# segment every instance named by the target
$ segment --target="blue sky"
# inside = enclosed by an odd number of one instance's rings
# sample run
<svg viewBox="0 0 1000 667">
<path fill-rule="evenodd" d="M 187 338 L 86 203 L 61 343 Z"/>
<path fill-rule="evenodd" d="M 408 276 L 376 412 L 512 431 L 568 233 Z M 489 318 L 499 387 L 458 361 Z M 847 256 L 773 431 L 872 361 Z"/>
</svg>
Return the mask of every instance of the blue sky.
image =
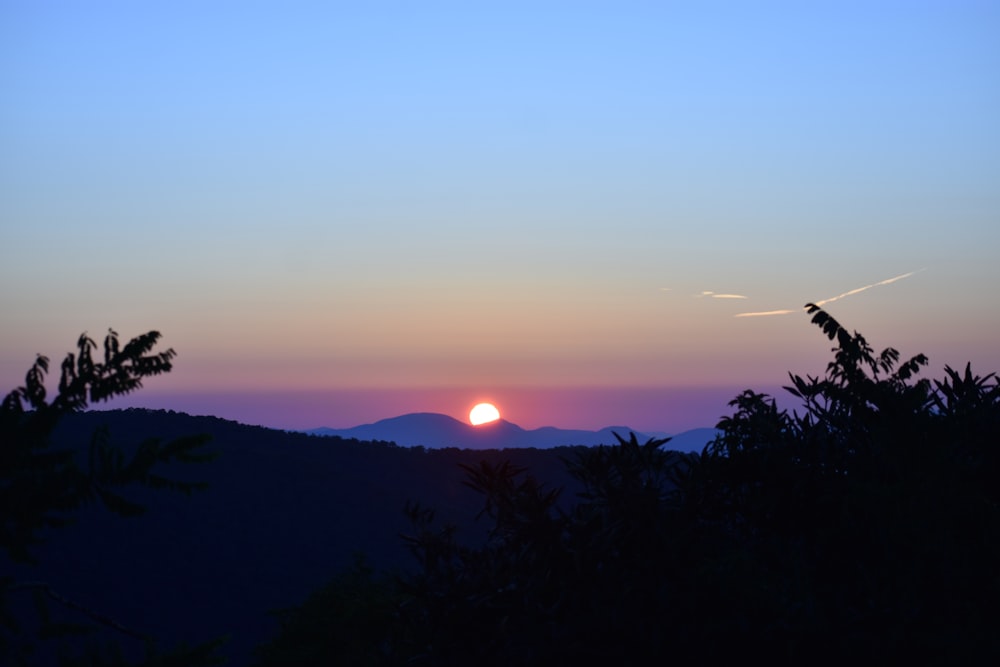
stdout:
<svg viewBox="0 0 1000 667">
<path fill-rule="evenodd" d="M 789 309 L 912 273 L 828 305 L 833 314 L 880 345 L 930 354 L 932 369 L 971 361 L 989 371 L 1000 367 L 994 336 L 1000 318 L 995 255 L 1000 242 L 1000 6 L 997 2 L 731 3 L 213 3 L 2 2 L 0 9 L 0 310 L 0 378 L 13 387 L 37 351 L 58 357 L 83 329 L 97 333 L 112 325 L 126 336 L 156 327 L 180 353 L 177 370 L 157 385 L 174 393 L 461 386 L 478 392 L 523 387 L 594 387 L 780 384 L 786 372 L 822 369 L 828 347 L 801 315 L 735 319 L 736 314 Z"/>
</svg>

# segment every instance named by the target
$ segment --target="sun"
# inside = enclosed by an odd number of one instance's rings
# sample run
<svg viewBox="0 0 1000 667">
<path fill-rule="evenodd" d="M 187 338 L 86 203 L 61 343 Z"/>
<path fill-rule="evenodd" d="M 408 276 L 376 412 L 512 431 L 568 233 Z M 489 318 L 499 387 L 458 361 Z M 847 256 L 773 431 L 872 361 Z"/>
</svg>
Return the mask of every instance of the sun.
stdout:
<svg viewBox="0 0 1000 667">
<path fill-rule="evenodd" d="M 475 426 L 495 421 L 500 418 L 500 414 L 496 406 L 490 403 L 479 403 L 470 411 L 469 418 L 470 423 Z"/>
</svg>

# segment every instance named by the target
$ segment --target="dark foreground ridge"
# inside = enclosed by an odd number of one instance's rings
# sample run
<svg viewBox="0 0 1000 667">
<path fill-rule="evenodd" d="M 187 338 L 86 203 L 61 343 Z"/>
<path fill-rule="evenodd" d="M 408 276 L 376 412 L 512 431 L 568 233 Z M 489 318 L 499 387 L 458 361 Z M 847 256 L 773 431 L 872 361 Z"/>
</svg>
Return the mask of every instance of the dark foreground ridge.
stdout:
<svg viewBox="0 0 1000 667">
<path fill-rule="evenodd" d="M 438 508 L 438 516 L 461 527 L 457 535 L 473 543 L 485 535 L 485 527 L 474 522 L 481 500 L 467 485 L 460 464 L 508 460 L 529 468 L 555 486 L 571 483 L 559 458 L 571 455 L 575 448 L 490 450 L 404 448 L 388 443 L 321 437 L 244 425 L 214 417 L 198 417 L 176 412 L 131 409 L 70 414 L 63 418 L 53 434 L 53 448 L 80 448 L 82 457 L 95 429 L 106 428 L 113 440 L 128 450 L 149 438 L 168 439 L 195 434 L 207 435 L 216 460 L 181 471 L 189 479 L 207 483 L 207 489 L 187 496 L 136 488 L 128 497 L 147 508 L 146 514 L 133 518 L 116 517 L 96 506 L 83 507 L 74 524 L 45 533 L 46 544 L 35 550 L 39 566 L 16 565 L 19 580 L 43 580 L 63 596 L 115 619 L 127 619 L 128 627 L 156 638 L 163 648 L 181 641 L 193 644 L 226 634 L 231 638 L 221 651 L 236 665 L 249 664 L 253 647 L 271 637 L 279 626 L 270 611 L 296 604 L 317 586 L 351 565 L 358 553 L 378 569 L 405 569 L 415 564 L 400 536 L 411 528 L 403 510 L 409 501 L 421 500 Z M 142 643 L 106 630 L 105 637 L 141 652 Z M 52 614 L 80 623 L 87 618 L 53 603 Z"/>
</svg>

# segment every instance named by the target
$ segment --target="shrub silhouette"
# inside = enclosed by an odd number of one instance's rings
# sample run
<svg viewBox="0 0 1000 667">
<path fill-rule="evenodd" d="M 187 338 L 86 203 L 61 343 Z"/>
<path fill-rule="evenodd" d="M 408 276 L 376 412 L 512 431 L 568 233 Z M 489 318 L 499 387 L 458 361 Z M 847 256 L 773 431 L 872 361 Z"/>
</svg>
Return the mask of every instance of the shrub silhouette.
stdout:
<svg viewBox="0 0 1000 667">
<path fill-rule="evenodd" d="M 942 380 L 915 379 L 927 360 L 922 354 L 901 363 L 894 348 L 876 353 L 860 334 L 848 332 L 827 312 L 809 303 L 812 320 L 836 345 L 823 378 L 791 375 L 788 390 L 803 403 L 795 413 L 778 408 L 773 397 L 747 390 L 729 403 L 735 411 L 717 424 L 722 433 L 699 454 L 683 455 L 663 450 L 669 439 L 638 443 L 635 437 L 585 451 L 565 463 L 584 489 L 571 504 L 522 469 L 507 464 L 467 466 L 467 483 L 482 494 L 490 529 L 483 545 L 463 545 L 450 527 L 435 527 L 433 512 L 414 503 L 406 509 L 415 527 L 407 539 L 416 558 L 416 571 L 394 579 L 365 578 L 368 595 L 397 601 L 370 615 L 368 664 L 487 665 L 565 664 L 610 661 L 643 665 L 652 656 L 692 661 L 762 658 L 774 663 L 918 658 L 948 664 L 1000 659 L 1000 642 L 994 629 L 1000 597 L 1000 523 L 997 480 L 997 435 L 1000 431 L 1000 386 L 994 373 L 983 377 L 947 368 Z M 283 632 L 292 637 L 298 624 L 314 623 L 323 601 L 314 596 Z M 335 639 L 322 645 L 324 658 L 333 662 L 340 650 Z M 338 614 L 352 615 L 340 598 Z M 281 651 L 269 650 L 269 660 L 280 659 Z"/>
<path fill-rule="evenodd" d="M 1000 391 L 994 374 L 976 378 L 967 366 L 964 376 L 947 367 L 942 381 L 913 380 L 926 358 L 921 354 L 899 365 L 899 353 L 890 347 L 877 355 L 859 333 L 849 333 L 824 310 L 809 304 L 812 319 L 837 346 L 824 378 L 791 376 L 790 393 L 803 400 L 803 414 L 780 411 L 769 397 L 747 391 L 732 402 L 737 411 L 718 424 L 723 433 L 678 480 L 681 504 L 699 526 L 712 526 L 736 547 L 758 556 L 754 576 L 771 588 L 782 603 L 763 628 L 764 615 L 750 627 L 803 658 L 808 646 L 825 645 L 845 659 L 911 656 L 951 663 L 997 654 L 998 646 L 988 626 L 1000 597 L 997 574 L 1000 539 L 996 486 L 996 433 L 1000 433 Z"/>
<path fill-rule="evenodd" d="M 141 388 L 143 379 L 171 371 L 175 350 L 153 351 L 161 336 L 154 330 L 121 344 L 117 333 L 110 329 L 103 344 L 103 362 L 93 359 L 97 344 L 85 334 L 79 336 L 76 353 L 69 353 L 61 364 L 57 394 L 49 401 L 45 381 L 50 359 L 40 354 L 25 376 L 25 384 L 8 393 L 0 404 L 0 548 L 11 561 L 33 563 L 37 561 L 30 549 L 40 543 L 39 534 L 45 529 L 62 527 L 73 521 L 73 512 L 85 504 L 98 503 L 115 514 L 127 517 L 141 515 L 145 507 L 123 495 L 122 489 L 139 486 L 190 493 L 204 485 L 162 476 L 161 467 L 172 462 L 205 462 L 214 457 L 203 450 L 208 436 L 181 437 L 165 443 L 153 438 L 138 444 L 130 454 L 112 444 L 108 429 L 96 430 L 85 447 L 53 450 L 49 441 L 54 428 L 63 416 Z M 0 656 L 12 664 L 25 664 L 38 647 L 27 639 L 30 626 L 37 626 L 38 639 L 52 639 L 87 632 L 87 625 L 52 621 L 47 602 L 54 601 L 103 626 L 146 642 L 147 664 L 217 664 L 215 649 L 222 641 L 215 640 L 190 649 L 182 647 L 170 653 L 156 652 L 151 638 L 129 628 L 96 609 L 67 599 L 43 580 L 17 581 L 5 571 L 0 579 Z M 87 664 L 127 664 L 120 650 L 113 646 L 105 650 L 90 645 L 78 661 Z M 34 622 L 11 611 L 11 598 L 31 594 L 39 612 Z M 76 458 L 81 451 L 86 452 L 87 467 L 81 467 Z M 61 663 L 71 664 L 69 654 L 61 649 Z"/>
</svg>

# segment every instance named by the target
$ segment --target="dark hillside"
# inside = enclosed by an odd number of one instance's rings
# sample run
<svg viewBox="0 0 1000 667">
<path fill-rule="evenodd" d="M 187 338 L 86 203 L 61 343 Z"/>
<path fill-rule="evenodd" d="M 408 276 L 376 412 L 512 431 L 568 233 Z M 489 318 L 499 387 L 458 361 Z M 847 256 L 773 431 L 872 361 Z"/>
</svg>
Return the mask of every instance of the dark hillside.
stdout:
<svg viewBox="0 0 1000 667">
<path fill-rule="evenodd" d="M 62 420 L 53 437 L 55 447 L 78 447 L 83 457 L 94 428 L 107 427 L 114 443 L 128 450 L 146 438 L 209 434 L 218 459 L 204 464 L 171 466 L 171 476 L 208 482 L 209 489 L 188 495 L 139 488 L 125 494 L 149 508 L 144 517 L 120 519 L 97 507 L 83 509 L 74 525 L 50 533 L 48 543 L 35 551 L 41 564 L 19 570 L 21 579 L 43 579 L 64 596 L 110 616 L 169 645 L 181 639 L 193 643 L 228 633 L 232 637 L 225 650 L 233 664 L 245 664 L 252 647 L 265 639 L 275 626 L 267 610 L 295 605 L 312 590 L 349 565 L 358 552 L 379 569 L 408 567 L 411 559 L 399 535 L 410 529 L 402 510 L 410 499 L 436 509 L 439 519 L 460 524 L 459 538 L 480 541 L 487 527 L 471 520 L 480 510 L 481 497 L 463 484 L 465 477 L 458 464 L 506 460 L 529 469 L 549 487 L 572 483 L 559 457 L 572 456 L 572 448 L 491 450 L 401 448 L 390 443 L 347 440 L 271 430 L 209 417 L 193 417 L 179 412 L 136 410 L 77 413 Z"/>
</svg>

